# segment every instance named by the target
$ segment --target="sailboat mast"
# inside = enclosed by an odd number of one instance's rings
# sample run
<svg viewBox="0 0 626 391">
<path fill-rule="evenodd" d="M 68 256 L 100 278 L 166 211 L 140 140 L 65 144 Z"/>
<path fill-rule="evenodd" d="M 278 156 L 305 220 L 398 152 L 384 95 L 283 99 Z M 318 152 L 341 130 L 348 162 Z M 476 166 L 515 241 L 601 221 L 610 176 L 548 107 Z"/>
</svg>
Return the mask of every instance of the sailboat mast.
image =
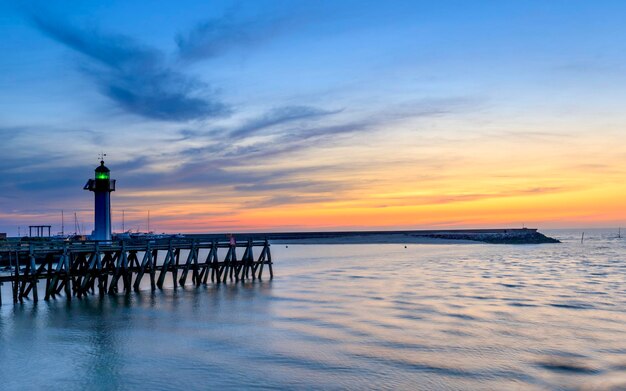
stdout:
<svg viewBox="0 0 626 391">
<path fill-rule="evenodd" d="M 74 212 L 75 228 L 75 234 L 82 235 L 82 232 L 78 221 L 77 214 L 78 213 Z"/>
<path fill-rule="evenodd" d="M 64 211 L 62 209 L 61 213 L 62 215 L 61 218 L 62 216 L 61 232 L 61 236 L 64 236 Z"/>
</svg>

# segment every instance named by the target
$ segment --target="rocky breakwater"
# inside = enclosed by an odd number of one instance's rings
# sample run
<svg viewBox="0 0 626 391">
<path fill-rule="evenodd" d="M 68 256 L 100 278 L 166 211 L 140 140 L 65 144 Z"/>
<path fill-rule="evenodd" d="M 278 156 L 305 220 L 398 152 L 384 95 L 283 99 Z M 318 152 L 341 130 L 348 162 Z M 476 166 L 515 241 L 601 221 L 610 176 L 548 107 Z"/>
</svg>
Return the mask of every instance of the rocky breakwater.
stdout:
<svg viewBox="0 0 626 391">
<path fill-rule="evenodd" d="M 530 244 L 553 243 L 560 243 L 559 240 L 549 237 L 537 231 L 537 229 L 523 228 L 521 229 L 503 229 L 481 230 L 461 230 L 441 231 L 434 233 L 427 233 L 418 236 L 423 236 L 431 238 L 454 240 L 468 240 L 475 241 L 498 244 Z"/>
</svg>

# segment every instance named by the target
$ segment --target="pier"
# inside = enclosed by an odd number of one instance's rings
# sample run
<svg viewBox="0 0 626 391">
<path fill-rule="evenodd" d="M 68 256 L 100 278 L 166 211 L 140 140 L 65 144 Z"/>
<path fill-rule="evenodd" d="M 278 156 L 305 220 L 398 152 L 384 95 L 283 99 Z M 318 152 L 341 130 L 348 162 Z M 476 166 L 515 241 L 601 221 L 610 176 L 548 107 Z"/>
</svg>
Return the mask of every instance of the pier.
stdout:
<svg viewBox="0 0 626 391">
<path fill-rule="evenodd" d="M 210 282 L 220 284 L 229 281 L 240 281 L 262 279 L 265 264 L 268 268 L 269 278 L 273 278 L 272 259 L 268 240 L 249 240 L 237 243 L 197 239 L 167 239 L 163 240 L 86 242 L 36 241 L 27 243 L 9 242 L 0 246 L 0 262 L 10 268 L 10 274 L 0 275 L 0 284 L 11 283 L 13 303 L 22 302 L 26 299 L 37 302 L 39 297 L 38 283 L 45 281 L 44 300 L 63 295 L 69 300 L 91 294 L 115 294 L 121 292 L 139 291 L 143 277 L 149 278 L 151 290 L 162 289 L 169 272 L 175 288 L 186 285 L 188 277 L 192 285 L 199 286 Z M 2 303 L 2 291 L 0 287 L 0 306 Z M 255 251 L 259 254 L 256 258 Z"/>
</svg>

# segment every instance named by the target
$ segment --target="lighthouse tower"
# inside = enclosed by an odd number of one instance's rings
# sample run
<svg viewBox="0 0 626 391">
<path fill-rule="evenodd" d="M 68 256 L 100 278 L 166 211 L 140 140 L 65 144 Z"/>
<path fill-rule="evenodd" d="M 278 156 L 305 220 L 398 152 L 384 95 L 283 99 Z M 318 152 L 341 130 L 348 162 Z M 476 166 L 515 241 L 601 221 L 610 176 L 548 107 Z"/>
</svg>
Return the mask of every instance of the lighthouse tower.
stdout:
<svg viewBox="0 0 626 391">
<path fill-rule="evenodd" d="M 89 179 L 83 189 L 94 192 L 95 197 L 94 220 L 94 229 L 90 239 L 94 240 L 102 240 L 104 241 L 111 240 L 111 216 L 110 193 L 115 190 L 115 180 L 110 180 L 110 170 L 104 165 L 104 161 L 101 159 L 100 164 L 95 170 L 95 179 Z"/>
</svg>

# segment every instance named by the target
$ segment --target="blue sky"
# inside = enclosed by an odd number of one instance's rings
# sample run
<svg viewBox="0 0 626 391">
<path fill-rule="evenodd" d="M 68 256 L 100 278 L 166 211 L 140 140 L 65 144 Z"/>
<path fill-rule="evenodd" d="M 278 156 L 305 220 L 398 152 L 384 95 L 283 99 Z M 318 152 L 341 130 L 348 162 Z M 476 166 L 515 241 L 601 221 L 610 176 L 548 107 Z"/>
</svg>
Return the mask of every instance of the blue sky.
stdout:
<svg viewBox="0 0 626 391">
<path fill-rule="evenodd" d="M 290 207 L 338 208 L 337 203 L 351 200 L 349 208 L 374 207 L 371 198 L 393 204 L 398 195 L 422 191 L 443 192 L 453 201 L 477 196 L 479 191 L 458 178 L 474 175 L 490 180 L 482 168 L 496 163 L 517 180 L 493 185 L 488 194 L 521 194 L 537 188 L 571 192 L 579 184 L 557 178 L 559 171 L 625 160 L 620 144 L 623 139 L 625 28 L 623 21 L 626 5 L 617 1 L 249 1 L 110 1 L 104 2 L 42 1 L 16 6 L 13 1 L 0 4 L 0 134 L 2 138 L 0 170 L 0 231 L 14 232 L 17 225 L 57 223 L 59 210 L 78 211 L 89 227 L 91 198 L 81 189 L 103 150 L 124 194 L 115 194 L 114 207 L 129 211 L 130 223 L 140 227 L 144 212 L 151 208 L 164 229 L 185 230 L 191 218 L 197 217 L 196 230 L 257 229 L 260 222 L 245 213 L 269 207 L 286 214 Z M 419 227 L 443 224 L 472 225 L 471 217 L 452 221 L 440 215 L 410 223 L 388 219 L 370 226 Z M 555 214 L 535 221 L 549 225 L 568 225 L 591 221 L 612 223 L 615 219 L 589 215 Z M 279 224 L 276 229 L 355 227 L 339 212 L 327 221 Z M 380 189 L 396 186 L 398 178 L 420 186 L 412 190 L 403 188 L 387 198 Z M 521 174 L 519 169 L 553 158 L 559 165 L 543 165 Z M 404 205 L 423 205 L 429 197 L 406 199 Z M 457 161 L 477 168 L 470 173 L 458 171 Z M 492 222 L 517 224 L 515 216 Z M 386 180 L 380 172 L 404 172 Z M 545 148 L 557 138 L 561 149 Z M 623 174 L 619 171 L 606 180 L 607 185 Z M 502 143 L 485 148 L 497 138 Z M 589 168 L 584 177 L 596 175 Z"/>
</svg>

